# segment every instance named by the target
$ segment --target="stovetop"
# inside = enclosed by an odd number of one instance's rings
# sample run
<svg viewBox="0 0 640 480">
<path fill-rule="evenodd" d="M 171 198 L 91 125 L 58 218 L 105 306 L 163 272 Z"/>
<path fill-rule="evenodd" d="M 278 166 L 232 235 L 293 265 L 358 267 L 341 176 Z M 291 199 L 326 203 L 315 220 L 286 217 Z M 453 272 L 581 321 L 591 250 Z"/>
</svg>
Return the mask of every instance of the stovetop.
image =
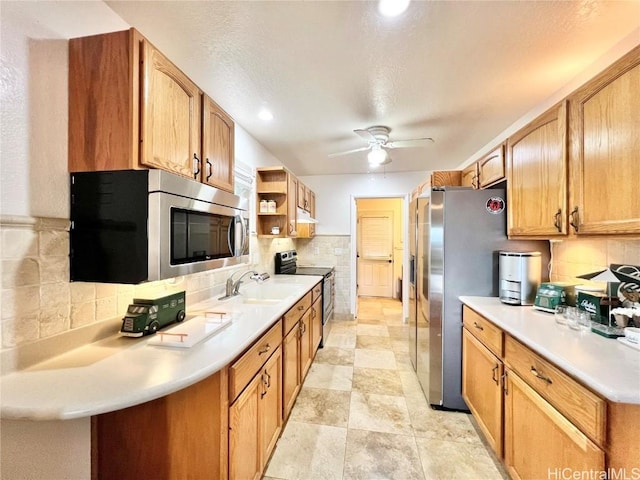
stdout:
<svg viewBox="0 0 640 480">
<path fill-rule="evenodd" d="M 279 252 L 275 254 L 275 274 L 282 274 L 305 275 L 313 275 L 326 276 L 333 272 L 334 268 L 333 267 L 319 266 L 297 266 L 297 253 L 294 249 L 287 251 Z"/>
</svg>

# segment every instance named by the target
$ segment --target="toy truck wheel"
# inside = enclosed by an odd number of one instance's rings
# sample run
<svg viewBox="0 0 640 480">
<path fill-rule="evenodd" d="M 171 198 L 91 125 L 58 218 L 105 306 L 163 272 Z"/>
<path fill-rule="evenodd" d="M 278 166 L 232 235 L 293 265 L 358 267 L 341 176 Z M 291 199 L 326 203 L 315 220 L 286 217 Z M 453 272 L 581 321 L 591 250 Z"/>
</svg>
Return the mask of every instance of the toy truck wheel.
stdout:
<svg viewBox="0 0 640 480">
<path fill-rule="evenodd" d="M 181 322 L 185 319 L 186 315 L 184 310 L 180 310 L 177 314 L 176 319 L 177 322 Z"/>
<path fill-rule="evenodd" d="M 149 326 L 149 330 L 151 333 L 155 333 L 160 327 L 160 323 L 156 320 L 157 321 L 153 321 Z"/>
</svg>

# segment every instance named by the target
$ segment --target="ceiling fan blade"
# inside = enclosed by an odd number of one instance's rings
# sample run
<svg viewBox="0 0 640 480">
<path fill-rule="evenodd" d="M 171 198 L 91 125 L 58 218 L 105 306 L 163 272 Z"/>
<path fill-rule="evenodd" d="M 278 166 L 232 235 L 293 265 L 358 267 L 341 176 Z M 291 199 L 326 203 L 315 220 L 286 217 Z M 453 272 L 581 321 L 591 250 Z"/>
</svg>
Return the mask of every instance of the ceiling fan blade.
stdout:
<svg viewBox="0 0 640 480">
<path fill-rule="evenodd" d="M 353 131 L 355 133 L 365 140 L 369 142 L 376 142 L 377 140 L 375 136 L 368 130 L 364 129 L 357 129 Z"/>
<path fill-rule="evenodd" d="M 403 148 L 420 147 L 424 146 L 429 143 L 434 143 L 433 138 L 429 137 L 425 137 L 423 138 L 412 139 L 406 140 L 399 140 L 391 142 L 387 142 L 384 146 L 386 148 Z"/>
<path fill-rule="evenodd" d="M 336 153 L 329 154 L 328 157 L 330 158 L 339 156 L 346 155 L 353 153 L 369 150 L 371 148 L 368 146 L 364 147 L 362 147 L 355 149 L 350 150 Z"/>
</svg>

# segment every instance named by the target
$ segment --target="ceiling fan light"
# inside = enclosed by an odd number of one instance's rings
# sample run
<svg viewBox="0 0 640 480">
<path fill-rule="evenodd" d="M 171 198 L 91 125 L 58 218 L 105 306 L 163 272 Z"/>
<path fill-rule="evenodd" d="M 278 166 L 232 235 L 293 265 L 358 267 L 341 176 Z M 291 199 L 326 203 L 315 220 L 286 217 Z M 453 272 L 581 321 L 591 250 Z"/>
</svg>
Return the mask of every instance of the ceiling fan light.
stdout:
<svg viewBox="0 0 640 480">
<path fill-rule="evenodd" d="M 379 0 L 378 7 L 379 12 L 384 16 L 389 17 L 394 17 L 399 15 L 403 13 L 408 7 L 410 0 Z"/>
<path fill-rule="evenodd" d="M 379 145 L 375 145 L 372 149 L 367 155 L 368 163 L 373 167 L 378 166 L 385 161 L 387 156 L 387 152 L 380 147 Z"/>
</svg>

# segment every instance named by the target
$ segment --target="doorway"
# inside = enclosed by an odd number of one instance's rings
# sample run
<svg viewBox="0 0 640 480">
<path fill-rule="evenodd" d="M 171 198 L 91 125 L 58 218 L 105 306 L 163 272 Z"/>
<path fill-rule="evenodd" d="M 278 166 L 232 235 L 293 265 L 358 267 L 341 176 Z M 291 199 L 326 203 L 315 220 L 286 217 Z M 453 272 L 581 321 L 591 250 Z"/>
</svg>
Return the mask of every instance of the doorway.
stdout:
<svg viewBox="0 0 640 480">
<path fill-rule="evenodd" d="M 404 224 L 403 219 L 403 198 L 358 198 L 356 202 L 357 225 L 356 230 L 356 297 L 373 297 L 402 299 L 403 249 Z"/>
</svg>

